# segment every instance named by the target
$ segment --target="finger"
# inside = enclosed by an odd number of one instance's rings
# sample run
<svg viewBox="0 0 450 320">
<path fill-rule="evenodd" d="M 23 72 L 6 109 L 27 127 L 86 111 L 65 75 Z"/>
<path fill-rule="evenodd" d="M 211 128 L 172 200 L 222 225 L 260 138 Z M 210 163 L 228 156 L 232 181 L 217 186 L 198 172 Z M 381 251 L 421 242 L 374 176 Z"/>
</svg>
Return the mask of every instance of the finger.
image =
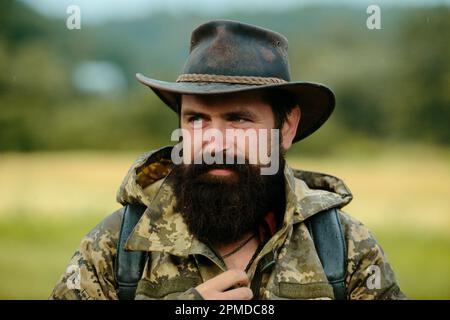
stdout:
<svg viewBox="0 0 450 320">
<path fill-rule="evenodd" d="M 212 289 L 219 291 L 224 291 L 237 284 L 242 286 L 246 286 L 249 282 L 248 276 L 243 270 L 235 269 L 230 269 L 219 275 L 214 278 L 214 283 Z"/>
<path fill-rule="evenodd" d="M 253 293 L 251 289 L 246 287 L 240 287 L 242 288 L 238 288 L 226 291 L 218 294 L 218 299 L 225 300 L 251 300 L 253 297 Z"/>
</svg>

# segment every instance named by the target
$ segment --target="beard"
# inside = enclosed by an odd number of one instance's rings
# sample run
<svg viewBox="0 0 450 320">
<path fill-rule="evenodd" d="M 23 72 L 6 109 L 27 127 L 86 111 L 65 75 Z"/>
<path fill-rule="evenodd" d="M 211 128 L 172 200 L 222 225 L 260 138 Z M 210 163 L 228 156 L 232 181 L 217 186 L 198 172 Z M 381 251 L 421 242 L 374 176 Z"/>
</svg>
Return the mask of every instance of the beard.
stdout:
<svg viewBox="0 0 450 320">
<path fill-rule="evenodd" d="M 249 232 L 256 232 L 263 221 L 266 214 L 271 211 L 274 213 L 278 228 L 283 219 L 285 208 L 285 190 L 284 171 L 285 161 L 284 156 L 280 154 L 279 161 L 279 169 L 275 175 L 261 175 L 261 166 L 248 164 L 247 160 L 245 164 L 222 164 L 185 164 L 175 165 L 171 173 L 171 181 L 176 199 L 175 210 L 181 214 L 191 233 L 201 241 L 214 245 L 233 243 Z M 228 169 L 232 172 L 225 176 L 208 173 L 213 169 Z"/>
</svg>

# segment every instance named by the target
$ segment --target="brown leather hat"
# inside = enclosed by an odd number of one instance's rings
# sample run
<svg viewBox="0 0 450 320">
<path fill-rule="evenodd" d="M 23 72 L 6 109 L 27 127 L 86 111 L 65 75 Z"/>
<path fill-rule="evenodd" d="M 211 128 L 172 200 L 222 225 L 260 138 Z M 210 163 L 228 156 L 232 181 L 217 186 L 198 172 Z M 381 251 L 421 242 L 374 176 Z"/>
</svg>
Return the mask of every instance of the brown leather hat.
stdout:
<svg viewBox="0 0 450 320">
<path fill-rule="evenodd" d="M 273 31 L 252 25 L 234 21 L 224 20 L 218 20 L 205 23 L 199 26 L 192 32 L 190 46 L 190 53 L 184 66 L 183 72 L 178 78 L 176 82 L 167 82 L 149 78 L 139 73 L 136 76 L 139 81 L 148 86 L 173 110 L 177 111 L 177 100 L 181 94 L 220 94 L 256 90 L 282 89 L 291 92 L 301 108 L 301 118 L 294 142 L 301 140 L 314 132 L 328 119 L 334 108 L 335 100 L 333 92 L 328 88 L 318 83 L 304 82 L 290 82 L 290 71 L 287 52 L 288 42 L 284 36 Z"/>
</svg>

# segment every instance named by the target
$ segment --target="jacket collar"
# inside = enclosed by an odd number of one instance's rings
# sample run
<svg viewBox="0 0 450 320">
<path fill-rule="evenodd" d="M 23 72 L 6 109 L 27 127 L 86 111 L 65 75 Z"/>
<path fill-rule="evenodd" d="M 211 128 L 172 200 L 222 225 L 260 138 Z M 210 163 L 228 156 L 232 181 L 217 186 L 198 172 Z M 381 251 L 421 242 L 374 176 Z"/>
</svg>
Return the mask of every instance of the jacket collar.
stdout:
<svg viewBox="0 0 450 320">
<path fill-rule="evenodd" d="M 173 255 L 185 257 L 191 254 L 201 254 L 215 260 L 214 254 L 206 244 L 196 239 L 189 231 L 181 215 L 174 210 L 175 200 L 170 183 L 170 170 L 166 168 L 160 171 L 164 177 L 144 188 L 142 183 L 136 182 L 143 179 L 139 175 L 151 166 L 156 167 L 155 162 L 147 161 L 151 157 L 155 158 L 155 153 L 147 153 L 136 162 L 130 170 L 119 191 L 117 199 L 123 203 L 128 200 L 139 201 L 148 206 L 146 210 L 128 239 L 125 248 L 129 250 L 144 251 L 155 251 L 169 253 Z M 282 228 L 274 235 L 273 240 L 281 239 L 291 225 L 302 222 L 313 215 L 323 210 L 334 207 L 342 207 L 351 201 L 352 196 L 349 190 L 342 181 L 335 177 L 328 175 L 291 169 L 287 164 L 284 171 L 286 191 L 286 208 Z M 167 154 L 167 150 L 162 148 L 157 151 L 163 150 Z M 310 185 L 318 189 L 309 188 Z M 124 185 L 128 187 L 123 189 Z"/>
</svg>

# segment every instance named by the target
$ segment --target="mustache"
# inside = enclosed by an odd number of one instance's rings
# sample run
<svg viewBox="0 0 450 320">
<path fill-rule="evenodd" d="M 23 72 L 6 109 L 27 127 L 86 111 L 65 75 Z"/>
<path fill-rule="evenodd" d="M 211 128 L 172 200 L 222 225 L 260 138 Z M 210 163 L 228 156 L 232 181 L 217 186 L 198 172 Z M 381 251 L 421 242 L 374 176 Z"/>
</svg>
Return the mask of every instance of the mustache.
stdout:
<svg viewBox="0 0 450 320">
<path fill-rule="evenodd" d="M 183 169 L 188 170 L 193 173 L 202 174 L 214 169 L 226 169 L 237 172 L 241 172 L 256 169 L 260 167 L 254 164 L 250 164 L 250 162 L 247 158 L 240 156 L 234 156 L 229 163 L 213 163 L 209 164 L 202 161 L 198 163 L 184 164 L 176 165 L 182 167 Z"/>
<path fill-rule="evenodd" d="M 200 163 L 213 164 L 215 163 L 220 164 L 244 164 L 249 163 L 249 159 L 243 155 L 239 153 L 233 154 L 228 153 L 225 151 L 220 152 L 212 152 L 211 154 L 207 153 L 200 153 L 194 156 L 193 161 L 189 164 L 202 164 Z"/>
</svg>

